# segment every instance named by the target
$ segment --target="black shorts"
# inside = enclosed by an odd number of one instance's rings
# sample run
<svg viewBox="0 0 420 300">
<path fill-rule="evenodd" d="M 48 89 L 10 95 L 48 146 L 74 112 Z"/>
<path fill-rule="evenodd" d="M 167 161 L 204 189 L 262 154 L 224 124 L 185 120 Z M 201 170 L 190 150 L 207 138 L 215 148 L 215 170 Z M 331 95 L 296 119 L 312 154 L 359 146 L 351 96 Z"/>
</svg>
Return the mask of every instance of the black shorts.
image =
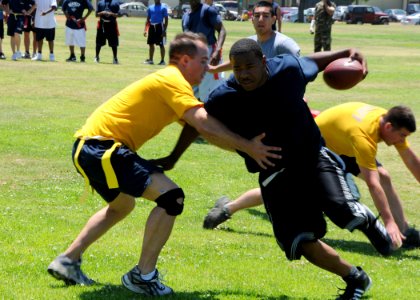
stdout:
<svg viewBox="0 0 420 300">
<path fill-rule="evenodd" d="M 97 46 L 102 46 L 106 45 L 106 41 L 108 41 L 109 48 L 110 47 L 114 47 L 119 45 L 119 36 L 118 25 L 116 21 L 114 21 L 104 22 L 103 20 L 99 20 L 97 24 L 97 28 L 96 43 Z"/>
<path fill-rule="evenodd" d="M 36 37 L 36 41 L 40 41 L 44 39 L 44 38 L 48 41 L 54 41 L 55 39 L 55 28 L 47 28 L 49 29 L 41 28 L 36 28 L 35 26 Z"/>
<path fill-rule="evenodd" d="M 346 173 L 350 173 L 354 175 L 354 176 L 358 176 L 360 173 L 360 169 L 356 161 L 356 158 L 354 157 L 349 157 L 344 155 L 340 155 L 341 158 L 344 162 L 346 166 L 346 170 L 345 168 Z M 382 167 L 382 164 L 378 161 L 376 159 L 376 163 L 377 167 Z"/>
<path fill-rule="evenodd" d="M 0 21 L 0 39 L 4 39 L 4 25 L 3 21 L 4 23 L 3 19 L 1 20 Z"/>
<path fill-rule="evenodd" d="M 34 17 L 30 16 L 24 16 L 23 31 L 26 32 L 31 32 L 31 31 L 35 32 L 34 23 Z"/>
<path fill-rule="evenodd" d="M 163 35 L 162 37 L 163 31 L 163 24 L 157 24 L 153 25 L 151 24 L 149 28 L 148 33 L 147 44 L 149 45 L 153 45 L 153 44 L 161 46 L 163 46 Z"/>
<path fill-rule="evenodd" d="M 284 169 L 276 173 L 269 174 L 261 173 L 259 179 L 264 205 L 269 216 L 277 242 L 283 250 L 289 260 L 296 260 L 301 258 L 301 243 L 307 241 L 314 241 L 324 237 L 327 231 L 326 222 L 324 218 L 324 213 L 338 226 L 352 231 L 355 223 L 359 217 L 357 209 L 360 204 L 355 200 L 345 180 L 343 171 L 333 156 L 332 158 L 324 148 L 320 151 L 317 167 L 313 169 L 305 168 Z"/>
<path fill-rule="evenodd" d="M 162 170 L 148 161 L 144 159 L 124 145 L 118 144 L 111 140 L 103 141 L 93 139 L 84 141 L 79 139 L 74 144 L 72 154 L 73 162 L 76 168 L 81 175 L 88 178 L 90 184 L 102 197 L 106 202 L 111 202 L 118 196 L 120 192 L 136 197 L 140 197 L 151 181 L 150 175 L 157 172 L 162 172 Z M 77 151 L 81 142 L 81 148 Z"/>
<path fill-rule="evenodd" d="M 14 36 L 15 33 L 22 34 L 24 17 L 23 15 L 10 14 L 7 21 L 8 28 L 7 31 L 7 35 L 10 36 Z"/>
</svg>

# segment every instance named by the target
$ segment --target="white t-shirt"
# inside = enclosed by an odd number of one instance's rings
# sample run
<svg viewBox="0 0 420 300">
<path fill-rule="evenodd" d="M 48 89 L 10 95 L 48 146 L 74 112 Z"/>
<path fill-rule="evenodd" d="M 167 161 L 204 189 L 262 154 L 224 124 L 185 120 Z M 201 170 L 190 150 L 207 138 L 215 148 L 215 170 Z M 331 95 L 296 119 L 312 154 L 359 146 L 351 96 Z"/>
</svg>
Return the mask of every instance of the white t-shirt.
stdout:
<svg viewBox="0 0 420 300">
<path fill-rule="evenodd" d="M 57 7 L 57 3 L 56 0 L 35 0 L 36 7 L 35 22 L 35 28 L 51 29 L 56 27 L 56 21 L 55 16 L 53 11 L 43 16 L 40 14 L 49 10 L 53 6 Z"/>
</svg>

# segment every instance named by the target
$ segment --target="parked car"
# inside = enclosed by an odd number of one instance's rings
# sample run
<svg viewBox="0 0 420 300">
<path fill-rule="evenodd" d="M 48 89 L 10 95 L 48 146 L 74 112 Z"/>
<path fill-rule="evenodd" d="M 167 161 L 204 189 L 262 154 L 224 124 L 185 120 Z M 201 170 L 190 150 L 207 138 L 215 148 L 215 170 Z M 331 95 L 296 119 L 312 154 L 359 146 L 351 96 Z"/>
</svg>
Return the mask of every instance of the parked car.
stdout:
<svg viewBox="0 0 420 300">
<path fill-rule="evenodd" d="M 418 12 L 404 17 L 401 21 L 401 23 L 407 25 L 409 24 L 414 25 L 420 25 L 420 12 Z"/>
<path fill-rule="evenodd" d="M 282 20 L 284 22 L 291 22 L 293 23 L 298 21 L 298 8 L 296 7 L 291 7 L 289 11 L 283 15 Z"/>
<path fill-rule="evenodd" d="M 390 21 L 395 22 L 399 22 L 407 15 L 406 11 L 405 11 L 401 9 L 387 9 L 383 12 L 387 14 L 388 14 L 389 18 Z"/>
<path fill-rule="evenodd" d="M 238 18 L 238 8 L 239 10 L 238 2 L 236 1 L 219 1 L 218 3 L 224 6 L 227 11 L 224 18 L 226 20 L 236 20 L 241 18 Z"/>
<path fill-rule="evenodd" d="M 187 13 L 191 11 L 191 7 L 190 4 L 182 4 L 182 6 L 180 5 L 175 6 L 172 10 L 172 14 L 168 15 L 172 18 L 175 19 L 181 19 L 184 13 Z"/>
<path fill-rule="evenodd" d="M 408 4 L 407 5 L 407 15 L 414 14 L 412 13 L 420 12 L 420 4 L 410 3 Z"/>
<path fill-rule="evenodd" d="M 173 15 L 172 14 L 172 10 L 171 6 L 170 6 L 166 3 L 162 3 L 163 6 L 166 6 L 168 15 L 169 16 Z"/>
<path fill-rule="evenodd" d="M 119 16 L 124 17 L 147 17 L 147 7 L 141 2 L 128 2 L 130 3 L 125 3 L 120 5 L 120 7 Z"/>
<path fill-rule="evenodd" d="M 313 7 L 309 8 L 308 8 L 304 10 L 304 22 L 310 23 L 314 17 L 315 12 L 315 8 Z"/>
<path fill-rule="evenodd" d="M 281 13 L 282 18 L 285 14 L 286 14 L 294 10 L 298 9 L 298 7 L 280 7 Z"/>
<path fill-rule="evenodd" d="M 217 9 L 219 14 L 224 21 L 225 17 L 225 16 L 227 12 L 227 10 L 222 4 L 218 3 L 214 3 L 215 8 Z"/>
<path fill-rule="evenodd" d="M 362 24 L 366 23 L 375 24 L 380 24 L 389 25 L 389 16 L 383 12 L 377 9 L 376 12 L 374 7 L 366 5 L 348 5 L 348 11 L 346 15 L 346 20 L 347 24 Z"/>
<path fill-rule="evenodd" d="M 333 15 L 333 19 L 337 21 L 344 21 L 345 19 L 346 14 L 348 10 L 348 7 L 346 6 L 337 6 Z"/>
</svg>

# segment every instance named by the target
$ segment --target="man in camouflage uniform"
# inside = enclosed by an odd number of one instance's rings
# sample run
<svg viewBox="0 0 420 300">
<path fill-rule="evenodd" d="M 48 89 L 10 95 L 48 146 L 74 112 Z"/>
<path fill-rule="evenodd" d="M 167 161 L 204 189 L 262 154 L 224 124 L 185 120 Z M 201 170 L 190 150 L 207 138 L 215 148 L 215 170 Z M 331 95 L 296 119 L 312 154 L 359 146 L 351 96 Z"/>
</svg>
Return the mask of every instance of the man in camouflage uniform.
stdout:
<svg viewBox="0 0 420 300">
<path fill-rule="evenodd" d="M 315 22 L 314 50 L 314 52 L 327 51 L 331 50 L 331 30 L 333 22 L 333 15 L 335 10 L 336 4 L 328 0 L 322 0 L 316 4 L 315 9 L 315 16 L 314 14 Z"/>
</svg>

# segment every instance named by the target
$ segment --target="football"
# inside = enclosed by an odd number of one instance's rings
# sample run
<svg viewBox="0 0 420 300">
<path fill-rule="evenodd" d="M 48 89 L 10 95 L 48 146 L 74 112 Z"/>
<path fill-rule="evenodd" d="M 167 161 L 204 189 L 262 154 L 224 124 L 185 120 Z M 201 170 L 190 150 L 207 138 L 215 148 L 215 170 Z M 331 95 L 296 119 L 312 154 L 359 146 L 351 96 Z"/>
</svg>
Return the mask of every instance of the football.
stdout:
<svg viewBox="0 0 420 300">
<path fill-rule="evenodd" d="M 331 62 L 325 69 L 323 73 L 323 78 L 327 85 L 333 89 L 342 90 L 350 89 L 363 80 L 363 68 L 361 64 L 356 60 L 352 60 L 348 58 L 342 58 Z"/>
</svg>

